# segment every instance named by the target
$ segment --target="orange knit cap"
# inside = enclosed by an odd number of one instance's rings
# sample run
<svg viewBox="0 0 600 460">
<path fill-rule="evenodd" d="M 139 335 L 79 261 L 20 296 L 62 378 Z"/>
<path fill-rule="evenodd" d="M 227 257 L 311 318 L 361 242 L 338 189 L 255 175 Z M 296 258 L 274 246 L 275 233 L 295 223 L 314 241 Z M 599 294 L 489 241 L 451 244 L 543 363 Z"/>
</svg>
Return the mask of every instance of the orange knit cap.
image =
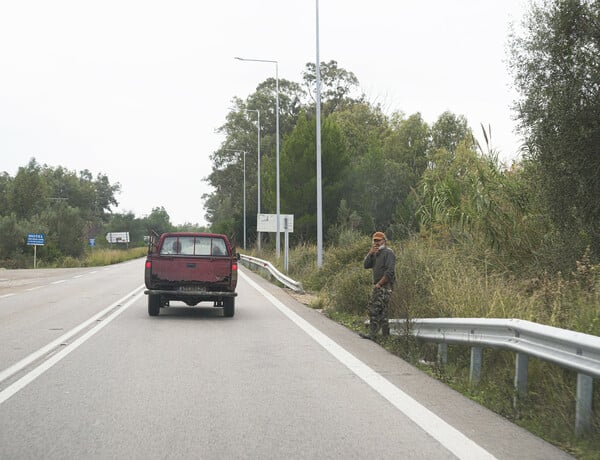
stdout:
<svg viewBox="0 0 600 460">
<path fill-rule="evenodd" d="M 372 237 L 373 240 L 377 239 L 386 240 L 386 237 L 384 233 L 379 231 L 377 232 L 375 232 Z"/>
</svg>

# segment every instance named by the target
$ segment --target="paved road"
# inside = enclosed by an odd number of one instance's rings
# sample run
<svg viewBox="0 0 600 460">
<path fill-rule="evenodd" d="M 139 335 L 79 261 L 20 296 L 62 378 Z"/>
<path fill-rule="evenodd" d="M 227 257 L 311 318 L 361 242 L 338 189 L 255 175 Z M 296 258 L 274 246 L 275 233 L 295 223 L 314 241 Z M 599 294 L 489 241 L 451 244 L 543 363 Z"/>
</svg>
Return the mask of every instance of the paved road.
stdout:
<svg viewBox="0 0 600 460">
<path fill-rule="evenodd" d="M 287 293 L 245 269 L 240 274 L 235 318 L 223 318 L 220 310 L 204 304 L 193 309 L 177 303 L 156 317 L 148 317 L 143 289 L 143 260 L 97 269 L 41 270 L 0 271 L 0 459 L 97 459 L 118 458 L 135 459 L 324 458 L 505 459 L 558 459 L 571 457 L 468 400 L 394 356 L 292 299 Z"/>
</svg>

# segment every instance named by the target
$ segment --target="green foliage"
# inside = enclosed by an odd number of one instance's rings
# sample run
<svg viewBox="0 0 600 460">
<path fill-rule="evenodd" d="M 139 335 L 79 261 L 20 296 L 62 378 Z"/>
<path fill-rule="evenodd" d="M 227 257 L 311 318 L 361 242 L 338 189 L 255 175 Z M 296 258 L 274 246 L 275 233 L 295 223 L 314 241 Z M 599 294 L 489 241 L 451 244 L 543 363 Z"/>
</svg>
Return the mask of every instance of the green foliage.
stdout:
<svg viewBox="0 0 600 460">
<path fill-rule="evenodd" d="M 321 65 L 323 118 L 321 137 L 322 202 L 325 243 L 329 244 L 337 229 L 337 212 L 343 200 L 357 228 L 366 233 L 381 229 L 396 238 L 409 236 L 420 229 L 416 211 L 420 205 L 419 183 L 436 150 L 446 148 L 452 161 L 459 142 L 471 133 L 465 118 L 448 112 L 443 113 L 431 129 L 418 113 L 407 117 L 398 112 L 387 117 L 379 106 L 366 102 L 363 95 L 356 96 L 358 83 L 355 75 L 331 61 Z M 255 240 L 255 216 L 258 209 L 258 139 L 253 110 L 260 112 L 261 212 L 275 214 L 277 197 L 277 173 L 274 102 L 276 81 L 271 77 L 258 85 L 257 89 L 244 100 L 234 97 L 232 108 L 219 132 L 226 137 L 220 148 L 211 155 L 213 170 L 206 179 L 213 188 L 213 192 L 204 196 L 207 219 L 213 227 L 237 236 L 242 233 L 244 214 L 240 185 L 243 180 L 243 152 L 246 152 L 246 183 L 248 236 L 252 245 Z M 314 108 L 313 90 L 316 79 L 315 65 L 308 63 L 303 76 L 306 92 L 296 83 L 285 80 L 279 81 L 280 129 L 281 144 L 279 181 L 280 185 L 281 213 L 294 213 L 293 242 L 311 242 L 316 238 L 316 129 L 312 115 Z M 272 243 L 272 235 L 265 235 L 267 245 Z"/>
<path fill-rule="evenodd" d="M 371 287 L 372 274 L 362 267 L 362 261 L 370 246 L 370 238 L 362 236 L 354 239 L 344 246 L 340 246 L 333 250 L 325 252 L 323 266 L 318 272 L 314 272 L 309 285 L 316 286 L 324 293 L 325 304 L 327 309 L 345 313 L 360 314 L 364 309 Z M 347 242 L 349 239 L 346 234 Z M 358 259 L 360 263 L 356 264 Z"/>
<path fill-rule="evenodd" d="M 28 218 L 39 212 L 46 207 L 49 202 L 49 194 L 50 190 L 49 186 L 43 179 L 41 172 L 41 166 L 32 158 L 27 166 L 20 167 L 16 175 L 7 191 L 8 197 L 8 206 L 4 213 L 14 212 L 19 219 Z"/>
<path fill-rule="evenodd" d="M 21 259 L 24 249 L 27 231 L 19 221 L 14 213 L 6 216 L 0 216 L 0 261 L 7 261 L 13 259 L 13 263 L 2 262 L 2 265 L 11 267 L 18 266 L 17 260 Z"/>
<path fill-rule="evenodd" d="M 170 218 L 165 208 L 161 206 L 153 208 L 150 214 L 146 220 L 149 229 L 151 229 L 159 234 L 170 231 L 174 228 L 170 220 Z"/>
<path fill-rule="evenodd" d="M 448 111 L 442 113 L 433 125 L 431 130 L 432 136 L 432 142 L 433 152 L 443 148 L 452 155 L 456 152 L 459 145 L 464 139 L 471 138 L 472 134 L 471 130 L 468 126 L 468 122 L 464 116 L 460 115 L 456 115 Z"/>
<path fill-rule="evenodd" d="M 521 131 L 526 140 L 528 157 L 532 160 L 536 180 L 540 183 L 540 194 L 558 231 L 568 236 L 559 239 L 570 246 L 572 238 L 588 240 L 594 259 L 600 257 L 600 183 L 597 179 L 600 162 L 598 151 L 600 139 L 600 38 L 598 33 L 600 21 L 600 8 L 595 0 L 548 0 L 533 5 L 523 22 L 524 30 L 522 36 L 512 34 L 510 66 L 520 98 L 515 105 Z"/>
<path fill-rule="evenodd" d="M 324 62 L 320 64 L 321 97 L 322 107 L 322 111 L 325 116 L 339 110 L 344 106 L 356 102 L 351 96 L 352 90 L 358 86 L 359 82 L 355 75 L 351 72 L 339 67 L 335 60 L 332 60 L 327 63 Z M 316 91 L 316 64 L 311 62 L 306 64 L 306 69 L 302 76 L 308 93 L 314 101 L 313 95 Z M 361 96 L 358 100 L 362 99 Z"/>
<path fill-rule="evenodd" d="M 286 140 L 281 155 L 281 181 L 288 185 L 281 193 L 281 206 L 283 214 L 288 210 L 293 210 L 295 216 L 293 238 L 297 241 L 314 241 L 316 237 L 316 126 L 302 113 L 294 130 Z M 322 185 L 323 203 L 324 229 L 335 223 L 337 207 L 343 196 L 343 182 L 349 163 L 349 159 L 343 146 L 339 129 L 333 120 L 327 119 L 322 124 Z"/>
</svg>

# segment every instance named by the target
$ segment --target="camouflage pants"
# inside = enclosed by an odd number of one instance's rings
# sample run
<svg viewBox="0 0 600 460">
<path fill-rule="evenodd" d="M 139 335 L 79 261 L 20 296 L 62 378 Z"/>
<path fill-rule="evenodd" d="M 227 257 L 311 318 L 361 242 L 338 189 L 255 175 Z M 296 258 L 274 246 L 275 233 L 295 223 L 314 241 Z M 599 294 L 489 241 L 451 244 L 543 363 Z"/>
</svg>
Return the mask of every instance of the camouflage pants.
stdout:
<svg viewBox="0 0 600 460">
<path fill-rule="evenodd" d="M 390 302 L 392 291 L 391 289 L 385 287 L 379 288 L 374 287 L 370 296 L 367 307 L 369 318 L 369 335 L 375 336 L 381 328 L 389 330 L 388 319 L 388 309 Z"/>
</svg>

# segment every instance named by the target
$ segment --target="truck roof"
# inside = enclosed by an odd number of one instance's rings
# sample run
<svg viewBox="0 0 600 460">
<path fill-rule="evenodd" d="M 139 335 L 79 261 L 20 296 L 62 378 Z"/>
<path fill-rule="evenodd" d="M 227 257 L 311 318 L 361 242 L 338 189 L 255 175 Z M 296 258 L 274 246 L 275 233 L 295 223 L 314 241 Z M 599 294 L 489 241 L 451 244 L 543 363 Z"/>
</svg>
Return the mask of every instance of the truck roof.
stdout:
<svg viewBox="0 0 600 460">
<path fill-rule="evenodd" d="M 160 235 L 160 238 L 163 238 L 167 236 L 198 236 L 215 237 L 219 237 L 227 239 L 227 236 L 223 234 L 212 233 L 208 232 L 165 232 Z"/>
</svg>

